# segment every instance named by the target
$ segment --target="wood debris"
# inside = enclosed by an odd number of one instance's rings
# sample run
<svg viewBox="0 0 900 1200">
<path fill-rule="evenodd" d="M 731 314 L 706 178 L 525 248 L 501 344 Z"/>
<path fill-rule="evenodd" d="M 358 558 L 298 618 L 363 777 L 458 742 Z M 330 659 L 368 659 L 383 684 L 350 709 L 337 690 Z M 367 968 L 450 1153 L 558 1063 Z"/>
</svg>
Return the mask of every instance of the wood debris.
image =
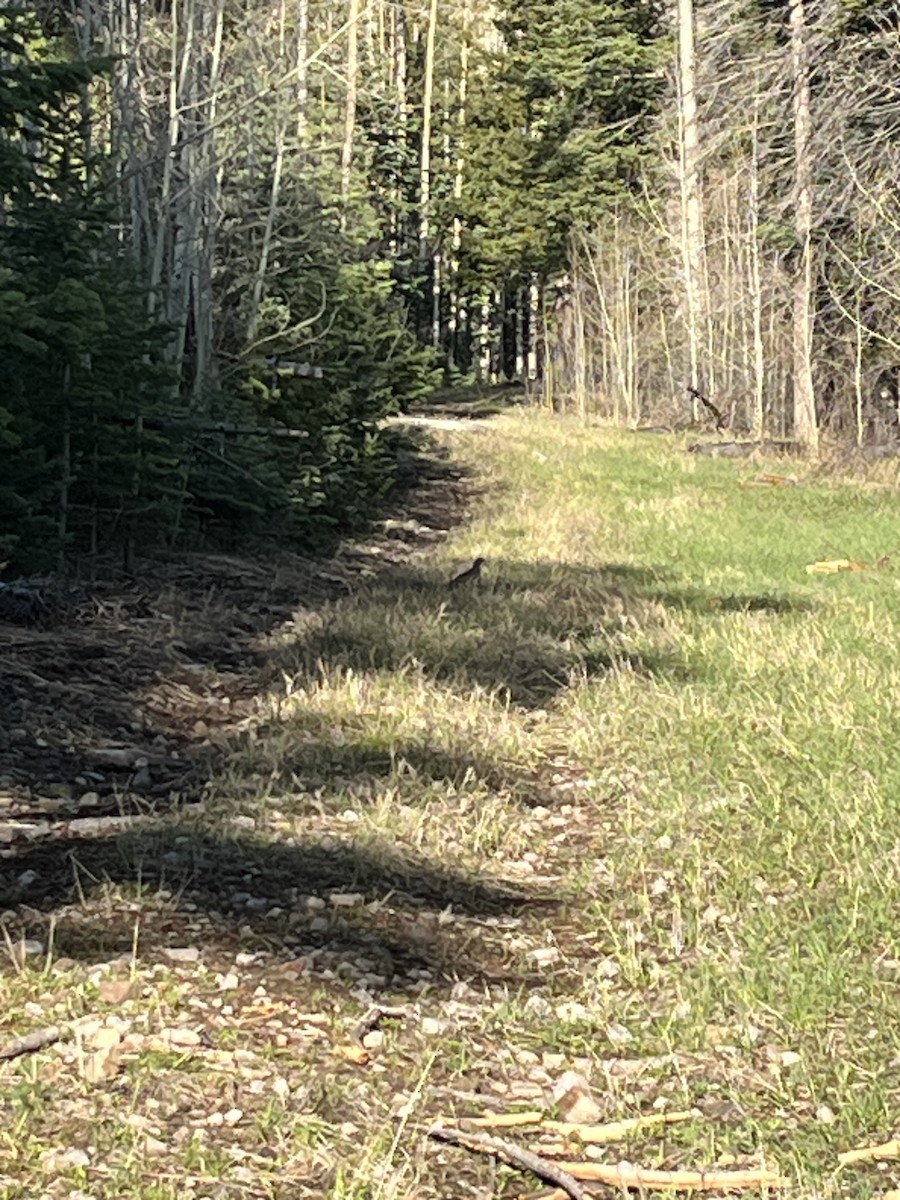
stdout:
<svg viewBox="0 0 900 1200">
<path fill-rule="evenodd" d="M 655 1189 L 666 1191 L 734 1191 L 760 1188 L 781 1189 L 788 1187 L 788 1181 L 776 1172 L 763 1168 L 753 1168 L 741 1170 L 678 1170 L 668 1171 L 642 1168 L 629 1163 L 609 1164 L 578 1162 L 562 1162 L 560 1167 L 579 1181 L 598 1182 L 614 1187 L 631 1190 Z"/>
<path fill-rule="evenodd" d="M 842 558 L 830 560 L 822 560 L 811 563 L 806 566 L 807 574 L 831 574 L 850 571 L 857 572 L 871 569 L 869 563 Z"/>
<path fill-rule="evenodd" d="M 9 1061 L 22 1056 L 39 1051 L 64 1039 L 68 1034 L 59 1026 L 53 1025 L 16 1038 L 0 1048 L 0 1062 Z"/>
<path fill-rule="evenodd" d="M 529 1111 L 491 1114 L 480 1117 L 466 1119 L 467 1123 L 480 1128 L 509 1128 L 538 1125 L 542 1124 L 544 1113 L 540 1110 L 531 1110 Z"/>
<path fill-rule="evenodd" d="M 696 1118 L 699 1114 L 696 1109 L 666 1113 L 658 1113 L 596 1125 L 580 1125 L 567 1122 L 549 1121 L 544 1122 L 542 1127 L 551 1132 L 568 1137 L 574 1137 L 586 1144 L 607 1144 L 623 1140 L 635 1133 L 661 1125 L 680 1123 Z"/>
<path fill-rule="evenodd" d="M 875 1161 L 896 1158 L 900 1158 L 900 1138 L 875 1145 L 854 1148 L 839 1154 L 838 1161 L 841 1166 L 849 1165 L 859 1162 Z"/>
<path fill-rule="evenodd" d="M 576 1180 L 565 1168 L 541 1158 L 532 1152 L 521 1148 L 510 1142 L 492 1136 L 471 1134 L 441 1126 L 434 1126 L 429 1132 L 430 1138 L 477 1152 L 487 1154 L 534 1174 L 544 1182 L 555 1184 L 563 1197 L 569 1197 L 573 1200 L 583 1200 L 585 1193 Z"/>
<path fill-rule="evenodd" d="M 599 1183 L 622 1190 L 705 1191 L 777 1190 L 787 1187 L 788 1181 L 776 1171 L 763 1167 L 739 1169 L 679 1170 L 668 1171 L 644 1168 L 625 1161 L 615 1164 L 584 1161 L 551 1162 L 546 1156 L 573 1151 L 571 1144 L 556 1143 L 523 1148 L 503 1139 L 439 1125 L 429 1131 L 430 1137 L 479 1153 L 486 1153 L 556 1184 L 557 1189 L 543 1200 L 559 1200 L 577 1196 L 580 1182 Z M 655 1114 L 598 1125 L 583 1125 L 544 1119 L 538 1110 L 517 1113 L 493 1114 L 468 1119 L 469 1123 L 484 1127 L 538 1126 L 543 1131 L 577 1138 L 583 1143 L 596 1145 L 617 1141 L 648 1128 L 693 1119 L 700 1115 L 697 1110 Z M 900 1148 L 900 1142 L 886 1145 Z"/>
</svg>

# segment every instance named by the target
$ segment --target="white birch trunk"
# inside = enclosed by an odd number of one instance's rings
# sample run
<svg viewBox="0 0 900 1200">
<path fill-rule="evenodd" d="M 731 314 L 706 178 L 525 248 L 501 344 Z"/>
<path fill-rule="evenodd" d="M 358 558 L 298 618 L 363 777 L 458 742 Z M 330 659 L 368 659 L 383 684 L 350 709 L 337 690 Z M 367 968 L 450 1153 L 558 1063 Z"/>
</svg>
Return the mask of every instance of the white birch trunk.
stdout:
<svg viewBox="0 0 900 1200">
<path fill-rule="evenodd" d="M 795 228 L 800 260 L 794 267 L 792 340 L 794 436 L 812 456 L 818 453 L 818 436 L 811 354 L 814 317 L 812 290 L 812 167 L 810 86 L 806 20 L 804 0 L 790 0 L 791 55 L 794 93 L 794 110 Z"/>
</svg>

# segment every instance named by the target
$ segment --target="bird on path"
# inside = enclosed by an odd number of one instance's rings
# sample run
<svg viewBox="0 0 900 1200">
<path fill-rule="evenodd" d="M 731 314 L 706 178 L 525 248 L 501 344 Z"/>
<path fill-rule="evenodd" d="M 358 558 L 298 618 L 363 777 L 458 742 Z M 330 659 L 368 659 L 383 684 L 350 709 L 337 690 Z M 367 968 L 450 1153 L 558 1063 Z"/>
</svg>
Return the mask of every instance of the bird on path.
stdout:
<svg viewBox="0 0 900 1200">
<path fill-rule="evenodd" d="M 460 586 L 479 579 L 485 562 L 484 557 L 477 557 L 471 566 L 451 579 L 448 584 L 449 589 L 454 589 Z"/>
</svg>

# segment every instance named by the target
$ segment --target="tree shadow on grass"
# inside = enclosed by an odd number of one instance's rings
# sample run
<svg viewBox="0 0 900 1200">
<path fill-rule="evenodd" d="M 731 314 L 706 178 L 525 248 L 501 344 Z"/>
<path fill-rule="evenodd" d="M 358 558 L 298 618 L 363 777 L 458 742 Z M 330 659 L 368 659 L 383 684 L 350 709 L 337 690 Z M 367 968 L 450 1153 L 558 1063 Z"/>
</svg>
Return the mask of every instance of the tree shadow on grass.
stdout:
<svg viewBox="0 0 900 1200">
<path fill-rule="evenodd" d="M 331 609 L 322 622 L 300 631 L 276 652 L 278 669 L 294 676 L 309 677 L 323 666 L 361 672 L 388 673 L 412 669 L 460 694 L 477 687 L 524 708 L 543 708 L 578 675 L 592 677 L 622 668 L 647 676 L 683 675 L 684 667 L 676 647 L 648 644 L 637 650 L 622 639 L 622 616 L 641 603 L 620 586 L 624 573 L 619 571 L 613 584 L 605 573 L 546 564 L 539 566 L 504 562 L 491 564 L 485 583 L 451 592 L 433 574 L 399 571 L 376 582 L 356 604 Z M 652 614 L 645 614 L 648 627 L 654 624 Z"/>
<path fill-rule="evenodd" d="M 688 586 L 679 589 L 663 590 L 653 593 L 655 600 L 673 611 L 687 611 L 702 615 L 713 615 L 717 613 L 764 613 L 780 616 L 809 613 L 814 610 L 814 605 L 806 599 L 775 593 L 744 594 L 740 593 L 727 593 L 721 594 L 714 590 L 705 590 Z"/>
<path fill-rule="evenodd" d="M 765 612 L 780 615 L 807 611 L 807 605 L 788 596 L 768 594 L 741 595 L 673 585 L 665 571 L 612 562 L 594 568 L 492 561 L 485 581 L 451 593 L 442 579 L 406 568 L 380 579 L 353 603 L 329 609 L 322 620 L 299 630 L 272 654 L 277 670 L 295 678 L 311 678 L 324 667 L 360 672 L 387 673 L 413 669 L 458 692 L 478 687 L 525 708 L 543 708 L 576 677 L 589 679 L 620 671 L 650 678 L 688 680 L 696 672 L 667 627 L 664 610 L 689 611 L 700 614 Z"/>
<path fill-rule="evenodd" d="M 393 991 L 414 983 L 419 971 L 481 983 L 523 980 L 523 971 L 475 949 L 466 930 L 472 921 L 499 925 L 556 906 L 558 898 L 478 879 L 393 847 L 301 842 L 289 845 L 246 836 L 230 838 L 186 824 L 170 823 L 109 838 L 86 838 L 70 843 L 62 854 L 59 842 L 33 846 L 18 859 L 17 869 L 31 873 L 33 881 L 22 887 L 10 880 L 0 891 L 0 909 L 24 905 L 23 935 L 47 939 L 52 912 L 54 957 L 100 962 L 134 951 L 137 921 L 142 956 L 173 946 L 195 945 L 221 953 L 266 950 L 285 960 L 328 952 L 319 962 L 321 969 L 346 955 L 363 955 Z M 316 908 L 306 906 L 308 896 L 316 899 Z"/>
</svg>

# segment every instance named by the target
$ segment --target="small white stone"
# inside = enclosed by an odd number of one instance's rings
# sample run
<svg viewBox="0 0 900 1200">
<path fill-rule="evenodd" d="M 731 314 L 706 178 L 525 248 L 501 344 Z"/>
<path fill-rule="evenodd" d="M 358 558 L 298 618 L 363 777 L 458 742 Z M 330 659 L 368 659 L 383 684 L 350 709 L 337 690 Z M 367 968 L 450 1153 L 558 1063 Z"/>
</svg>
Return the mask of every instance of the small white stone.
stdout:
<svg viewBox="0 0 900 1200">
<path fill-rule="evenodd" d="M 164 956 L 174 963 L 190 963 L 197 962 L 200 957 L 200 950 L 196 947 L 191 946 L 187 947 L 165 948 L 163 951 Z"/>
<path fill-rule="evenodd" d="M 420 1023 L 420 1028 L 423 1034 L 430 1037 L 441 1035 L 446 1031 L 450 1023 L 446 1020 L 430 1017 L 423 1017 Z"/>
<path fill-rule="evenodd" d="M 90 1166 L 91 1160 L 87 1152 L 79 1148 L 72 1148 L 65 1150 L 52 1149 L 42 1156 L 42 1161 L 45 1167 L 57 1170 L 71 1168 L 84 1168 Z"/>
<path fill-rule="evenodd" d="M 528 952 L 527 957 L 532 961 L 539 966 L 548 965 L 560 960 L 561 952 L 558 947 L 551 946 L 549 947 L 539 947 Z"/>
</svg>

